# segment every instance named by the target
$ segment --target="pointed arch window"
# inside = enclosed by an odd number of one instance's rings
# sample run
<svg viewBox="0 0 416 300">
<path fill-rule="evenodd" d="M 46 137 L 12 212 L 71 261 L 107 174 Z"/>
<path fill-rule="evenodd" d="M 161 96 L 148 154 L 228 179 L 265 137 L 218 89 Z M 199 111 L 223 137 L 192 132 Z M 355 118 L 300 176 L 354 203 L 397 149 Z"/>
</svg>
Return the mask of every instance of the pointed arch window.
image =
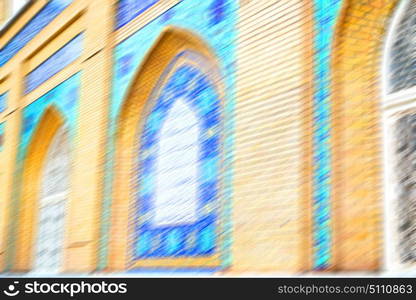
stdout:
<svg viewBox="0 0 416 300">
<path fill-rule="evenodd" d="M 213 255 L 216 249 L 220 183 L 221 153 L 221 109 L 220 100 L 215 87 L 209 76 L 195 65 L 183 64 L 165 72 L 171 75 L 161 87 L 156 89 L 157 98 L 150 106 L 139 137 L 139 167 L 138 204 L 135 222 L 134 258 L 138 259 L 172 257 L 192 257 Z"/>
<path fill-rule="evenodd" d="M 154 224 L 159 226 L 181 224 L 191 224 L 197 221 L 198 175 L 198 158 L 200 150 L 200 121 L 196 115 L 196 113 L 184 99 L 180 98 L 173 104 L 168 113 L 160 131 L 158 143 L 158 148 L 156 156 L 156 176 L 155 207 Z"/>
</svg>

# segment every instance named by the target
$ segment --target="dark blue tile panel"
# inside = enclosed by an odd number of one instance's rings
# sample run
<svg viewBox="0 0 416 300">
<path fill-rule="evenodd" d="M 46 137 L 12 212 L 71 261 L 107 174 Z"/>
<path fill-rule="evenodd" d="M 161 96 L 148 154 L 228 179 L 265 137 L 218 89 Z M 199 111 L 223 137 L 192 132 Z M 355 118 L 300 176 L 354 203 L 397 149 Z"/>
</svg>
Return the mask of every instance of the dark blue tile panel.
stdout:
<svg viewBox="0 0 416 300">
<path fill-rule="evenodd" d="M 45 61 L 30 73 L 26 77 L 25 88 L 25 92 L 28 93 L 30 92 L 63 69 L 67 66 L 74 61 L 79 58 L 82 52 L 82 43 L 83 35 L 79 34 L 69 42 L 56 52 L 53 54 Z"/>
<path fill-rule="evenodd" d="M 73 0 L 50 0 L 19 32 L 2 48 L 0 50 L 0 66 L 3 66 L 5 64 L 23 48 L 27 44 L 45 27 L 61 13 Z"/>
</svg>

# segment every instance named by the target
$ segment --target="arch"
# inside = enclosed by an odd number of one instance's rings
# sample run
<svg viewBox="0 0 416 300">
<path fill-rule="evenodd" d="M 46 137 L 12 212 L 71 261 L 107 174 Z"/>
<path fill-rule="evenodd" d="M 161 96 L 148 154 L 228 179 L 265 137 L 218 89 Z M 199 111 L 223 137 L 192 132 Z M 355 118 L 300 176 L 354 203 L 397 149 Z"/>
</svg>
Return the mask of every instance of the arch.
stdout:
<svg viewBox="0 0 416 300">
<path fill-rule="evenodd" d="M 43 166 L 52 142 L 58 130 L 64 126 L 64 119 L 61 113 L 55 107 L 51 106 L 45 110 L 45 111 L 32 137 L 28 147 L 23 168 L 21 191 L 21 196 L 19 204 L 17 230 L 14 264 L 13 269 L 16 271 L 21 271 L 26 272 L 32 269 L 34 258 L 34 247 L 35 237 L 37 233 L 37 220 L 39 211 L 38 207 L 39 199 L 41 195 Z"/>
<path fill-rule="evenodd" d="M 383 259 L 382 248 L 382 175 L 381 118 L 382 90 L 381 77 L 383 46 L 385 31 L 397 1 L 385 0 L 370 0 L 364 3 L 357 1 L 345 1 L 336 29 L 336 36 L 333 46 L 332 69 L 332 135 L 333 163 L 332 180 L 333 184 L 334 268 L 345 270 L 376 270 L 381 268 Z"/>
<path fill-rule="evenodd" d="M 209 71 L 214 80 L 220 99 L 223 99 L 224 92 L 218 72 L 219 65 L 213 52 L 201 39 L 191 32 L 184 29 L 173 27 L 167 27 L 162 33 L 160 37 L 149 51 L 134 77 L 132 81 L 118 119 L 118 129 L 116 137 L 116 164 L 112 208 L 109 253 L 109 268 L 113 270 L 123 270 L 134 267 L 131 263 L 132 255 L 128 247 L 132 242 L 132 232 L 127 232 L 126 228 L 129 228 L 129 213 L 134 207 L 135 186 L 130 183 L 135 174 L 131 174 L 137 161 L 136 148 L 137 138 L 140 134 L 139 124 L 143 122 L 143 117 L 148 105 L 148 99 L 155 96 L 155 88 L 159 84 L 162 77 L 168 77 L 167 70 L 176 56 L 185 51 L 197 53 L 206 59 L 212 66 Z M 185 266 L 218 266 L 219 258 L 215 257 L 208 260 L 193 258 L 178 259 L 174 261 L 149 261 L 149 266 L 154 267 Z M 178 58 L 175 63 L 180 63 L 187 60 L 186 55 Z M 147 266 L 144 262 L 142 266 Z"/>
<path fill-rule="evenodd" d="M 32 269 L 35 273 L 41 273 L 50 275 L 57 274 L 62 271 L 63 263 L 64 238 L 65 226 L 66 203 L 67 203 L 69 187 L 70 161 L 70 152 L 68 135 L 68 131 L 65 127 L 61 126 L 57 131 L 52 140 L 46 157 L 45 156 L 41 180 L 41 189 L 39 197 L 36 241 L 34 244 L 35 248 L 35 252 Z"/>
</svg>

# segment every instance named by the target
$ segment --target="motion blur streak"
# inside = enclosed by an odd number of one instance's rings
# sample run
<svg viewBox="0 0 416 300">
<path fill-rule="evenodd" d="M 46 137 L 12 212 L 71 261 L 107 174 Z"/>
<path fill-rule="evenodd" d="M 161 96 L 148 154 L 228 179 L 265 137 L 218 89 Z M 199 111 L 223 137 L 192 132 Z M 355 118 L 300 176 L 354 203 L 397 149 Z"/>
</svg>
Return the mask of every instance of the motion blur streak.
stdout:
<svg viewBox="0 0 416 300">
<path fill-rule="evenodd" d="M 334 273 L 351 274 L 414 274 L 416 259 L 415 138 L 416 126 L 416 26 L 416 0 L 53 0 L 0 0 L 0 273 L 17 275 L 107 274 L 120 276 L 172 275 L 286 275 Z"/>
</svg>

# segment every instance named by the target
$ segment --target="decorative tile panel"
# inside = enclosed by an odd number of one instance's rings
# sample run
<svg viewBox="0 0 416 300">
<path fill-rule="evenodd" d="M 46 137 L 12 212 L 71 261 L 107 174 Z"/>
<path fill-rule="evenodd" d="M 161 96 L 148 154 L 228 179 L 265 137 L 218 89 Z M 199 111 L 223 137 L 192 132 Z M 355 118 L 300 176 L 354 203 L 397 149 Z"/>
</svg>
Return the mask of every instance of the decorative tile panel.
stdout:
<svg viewBox="0 0 416 300">
<path fill-rule="evenodd" d="M 159 257 L 183 257 L 212 255 L 216 249 L 216 227 L 219 186 L 218 178 L 220 167 L 221 141 L 221 102 L 211 81 L 198 69 L 189 65 L 185 65 L 176 70 L 167 83 L 146 119 L 141 137 L 140 166 L 140 177 L 136 244 L 135 251 L 136 258 Z M 159 240 L 156 247 L 154 240 Z"/>
<path fill-rule="evenodd" d="M 78 35 L 56 52 L 53 54 L 46 60 L 30 73 L 26 77 L 26 87 L 25 92 L 28 93 L 32 91 L 53 76 L 62 70 L 67 66 L 79 58 L 82 52 L 82 44 L 83 34 Z"/>
<path fill-rule="evenodd" d="M 236 26 L 238 5 L 238 1 L 231 0 L 223 1 L 215 0 L 201 1 L 183 0 L 176 5 L 116 46 L 114 54 L 113 88 L 110 114 L 109 137 L 108 149 L 109 153 L 106 166 L 105 191 L 105 197 L 103 215 L 102 239 L 100 243 L 100 268 L 104 268 L 106 264 L 106 255 L 109 236 L 108 231 L 111 203 L 111 191 L 113 180 L 114 159 L 113 155 L 115 146 L 113 138 L 117 130 L 117 121 L 128 87 L 132 80 L 135 73 L 148 52 L 166 27 L 171 26 L 188 29 L 207 43 L 217 56 L 226 93 L 223 105 L 224 122 L 223 133 L 224 138 L 222 146 L 224 159 L 222 179 L 222 200 L 224 205 L 221 213 L 224 231 L 221 246 L 219 250 L 223 267 L 230 265 L 231 226 L 230 217 L 232 190 L 232 171 L 231 164 L 233 152 L 234 136 L 234 111 L 235 55 Z M 189 237 L 190 241 L 197 240 L 197 237 Z M 152 255 L 149 251 L 145 255 Z M 157 252 L 160 256 L 162 252 Z"/>
<path fill-rule="evenodd" d="M 330 219 L 331 203 L 331 150 L 330 146 L 331 136 L 330 128 L 331 124 L 330 83 L 331 79 L 331 49 L 337 17 L 341 7 L 342 0 L 315 0 L 315 88 L 313 114 L 314 114 L 314 137 L 313 141 L 314 161 L 313 195 L 314 201 L 313 207 L 314 239 L 314 258 L 313 263 L 315 269 L 324 269 L 330 266 L 332 242 Z"/>
<path fill-rule="evenodd" d="M 149 8 L 160 0 L 119 0 L 117 5 L 116 28 L 120 28 L 129 22 Z"/>
<path fill-rule="evenodd" d="M 26 107 L 23 111 L 23 120 L 20 145 L 19 160 L 24 160 L 25 152 L 28 145 L 29 145 L 34 131 L 37 127 L 44 113 L 48 107 L 52 106 L 59 110 L 65 118 L 68 128 L 72 134 L 76 127 L 77 107 L 79 92 L 80 75 L 76 74 L 71 77 L 54 88 Z"/>
<path fill-rule="evenodd" d="M 7 97 L 8 93 L 2 93 L 4 94 L 0 94 L 0 113 L 6 110 L 7 108 Z"/>
<path fill-rule="evenodd" d="M 4 47 L 0 49 L 0 66 L 2 66 L 10 60 L 14 56 L 34 38 L 37 34 L 60 14 L 73 0 L 51 0 L 18 32 L 9 42 L 6 43 Z"/>
</svg>

